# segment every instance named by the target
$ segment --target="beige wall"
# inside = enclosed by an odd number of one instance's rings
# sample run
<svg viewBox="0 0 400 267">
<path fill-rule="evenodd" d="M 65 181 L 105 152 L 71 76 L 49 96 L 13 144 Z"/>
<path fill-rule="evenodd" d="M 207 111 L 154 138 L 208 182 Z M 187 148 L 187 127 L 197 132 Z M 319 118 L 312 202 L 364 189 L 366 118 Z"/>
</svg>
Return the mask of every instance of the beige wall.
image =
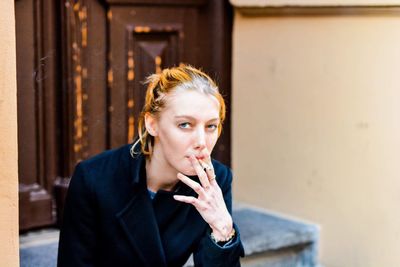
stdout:
<svg viewBox="0 0 400 267">
<path fill-rule="evenodd" d="M 317 223 L 321 226 L 321 262 L 327 267 L 397 267 L 400 263 L 400 76 L 400 16 L 369 15 L 365 16 L 244 17 L 237 11 L 234 24 L 233 63 L 233 167 L 236 176 L 235 187 L 235 199 L 260 206 L 276 212 L 286 214 Z"/>
<path fill-rule="evenodd" d="M 19 266 L 18 247 L 18 206 L 17 147 L 16 80 L 15 34 L 14 9 L 14 1 L 10 0 L 2 0 L 0 3 L 0 98 L 0 189 L 0 266 L 8 267 L 11 266 Z"/>
</svg>

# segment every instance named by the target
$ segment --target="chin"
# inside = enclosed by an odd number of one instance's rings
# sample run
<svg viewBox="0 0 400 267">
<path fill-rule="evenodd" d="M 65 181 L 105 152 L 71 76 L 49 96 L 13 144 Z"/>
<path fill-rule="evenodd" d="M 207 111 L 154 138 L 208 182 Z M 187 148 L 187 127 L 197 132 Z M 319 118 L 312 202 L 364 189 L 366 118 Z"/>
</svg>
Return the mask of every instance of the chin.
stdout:
<svg viewBox="0 0 400 267">
<path fill-rule="evenodd" d="M 187 172 L 182 172 L 184 175 L 189 176 L 197 176 L 197 173 L 194 171 L 189 171 Z"/>
<path fill-rule="evenodd" d="M 179 171 L 183 174 L 187 176 L 196 176 L 197 174 L 193 167 L 189 167 L 191 168 L 186 168 L 181 171 Z"/>
</svg>

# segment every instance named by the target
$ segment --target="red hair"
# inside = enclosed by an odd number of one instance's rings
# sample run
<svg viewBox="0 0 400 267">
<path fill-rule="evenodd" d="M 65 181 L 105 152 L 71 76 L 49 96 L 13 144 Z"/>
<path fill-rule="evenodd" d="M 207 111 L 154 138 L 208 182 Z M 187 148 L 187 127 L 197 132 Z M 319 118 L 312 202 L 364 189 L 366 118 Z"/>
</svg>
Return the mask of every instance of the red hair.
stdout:
<svg viewBox="0 0 400 267">
<path fill-rule="evenodd" d="M 146 129 L 144 119 L 146 114 L 150 114 L 156 116 L 162 111 L 166 103 L 165 96 L 177 90 L 183 91 L 188 90 L 194 90 L 213 95 L 218 101 L 220 105 L 219 115 L 220 119 L 220 123 L 218 126 L 218 133 L 220 136 L 222 129 L 222 124 L 225 118 L 226 108 L 224 100 L 218 89 L 216 83 L 206 74 L 200 70 L 188 65 L 181 65 L 177 67 L 163 69 L 161 73 L 151 75 L 147 77 L 146 82 L 148 85 L 146 93 L 145 102 L 143 109 L 139 117 L 138 124 L 138 134 L 139 138 L 132 147 L 132 150 L 140 141 L 142 153 L 147 156 L 151 156 L 154 144 L 154 137 L 149 134 Z"/>
</svg>

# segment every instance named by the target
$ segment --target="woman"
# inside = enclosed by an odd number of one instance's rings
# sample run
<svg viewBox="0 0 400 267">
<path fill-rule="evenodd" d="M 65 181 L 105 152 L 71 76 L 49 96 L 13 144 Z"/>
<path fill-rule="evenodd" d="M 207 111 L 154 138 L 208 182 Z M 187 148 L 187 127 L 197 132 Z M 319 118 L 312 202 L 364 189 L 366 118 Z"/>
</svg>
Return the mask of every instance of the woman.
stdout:
<svg viewBox="0 0 400 267">
<path fill-rule="evenodd" d="M 216 85 L 206 74 L 195 68 L 186 65 L 165 70 L 158 74 L 149 76 L 145 104 L 138 122 L 138 131 L 139 137 L 135 144 L 108 151 L 78 164 L 72 177 L 66 201 L 63 224 L 60 234 L 58 266 L 152 266 L 156 267 L 169 266 L 183 266 L 193 252 L 195 266 L 240 266 L 239 257 L 244 255 L 238 230 L 232 220 L 231 213 L 232 200 L 231 195 L 232 175 L 230 169 L 217 161 L 211 159 L 210 155 L 220 135 L 225 114 L 225 105 Z"/>
</svg>

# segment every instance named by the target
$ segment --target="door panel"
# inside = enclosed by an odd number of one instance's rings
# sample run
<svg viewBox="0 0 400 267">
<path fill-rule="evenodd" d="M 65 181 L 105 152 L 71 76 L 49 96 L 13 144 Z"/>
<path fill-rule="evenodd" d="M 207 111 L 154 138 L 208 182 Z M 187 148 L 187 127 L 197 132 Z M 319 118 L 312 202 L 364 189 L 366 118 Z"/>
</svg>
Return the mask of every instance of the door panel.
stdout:
<svg viewBox="0 0 400 267">
<path fill-rule="evenodd" d="M 115 79 L 110 84 L 110 128 L 111 148 L 133 141 L 137 124 L 137 119 L 144 102 L 145 91 L 146 87 L 143 82 L 148 75 L 169 66 L 177 66 L 181 62 L 190 62 L 195 63 L 194 54 L 186 52 L 185 47 L 195 44 L 195 36 L 189 31 L 193 25 L 193 21 L 188 21 L 189 15 L 193 20 L 197 19 L 195 9 L 180 8 L 168 9 L 170 8 L 128 7 L 123 8 L 119 7 L 109 9 L 112 15 L 110 22 L 111 35 L 110 42 L 110 53 L 113 59 L 110 64 L 110 71 Z M 111 19 L 116 17 L 119 19 Z"/>
<path fill-rule="evenodd" d="M 62 89 L 61 104 L 63 108 L 62 117 L 62 136 L 61 141 L 63 148 L 62 173 L 61 177 L 68 177 L 72 174 L 75 164 L 82 160 L 99 153 L 108 148 L 107 141 L 107 78 L 106 74 L 107 66 L 107 35 L 106 12 L 105 6 L 96 0 L 74 1 L 68 0 L 60 7 L 61 17 L 61 33 L 60 38 L 61 42 L 62 76 Z"/>
<path fill-rule="evenodd" d="M 127 104 L 126 108 L 128 120 L 127 142 L 131 143 L 136 135 L 137 128 L 137 119 L 144 104 L 145 92 L 145 87 L 142 82 L 150 73 L 159 72 L 165 66 L 170 66 L 177 65 L 181 57 L 180 53 L 179 34 L 179 27 L 172 27 L 167 29 L 160 27 L 152 27 L 144 28 L 145 31 L 140 28 L 141 26 L 131 26 L 127 32 L 127 55 L 125 59 L 127 68 L 125 78 L 127 86 Z"/>
<path fill-rule="evenodd" d="M 56 92 L 54 89 L 57 83 L 55 68 L 57 60 L 54 25 L 55 7 L 53 1 L 19 0 L 15 2 L 16 24 L 17 68 L 18 133 L 19 173 L 19 209 L 20 218 L 19 222 L 21 230 L 53 224 L 55 221 L 52 196 L 53 182 L 54 178 L 57 174 L 57 168 L 58 158 L 56 146 L 57 124 Z"/>
</svg>

